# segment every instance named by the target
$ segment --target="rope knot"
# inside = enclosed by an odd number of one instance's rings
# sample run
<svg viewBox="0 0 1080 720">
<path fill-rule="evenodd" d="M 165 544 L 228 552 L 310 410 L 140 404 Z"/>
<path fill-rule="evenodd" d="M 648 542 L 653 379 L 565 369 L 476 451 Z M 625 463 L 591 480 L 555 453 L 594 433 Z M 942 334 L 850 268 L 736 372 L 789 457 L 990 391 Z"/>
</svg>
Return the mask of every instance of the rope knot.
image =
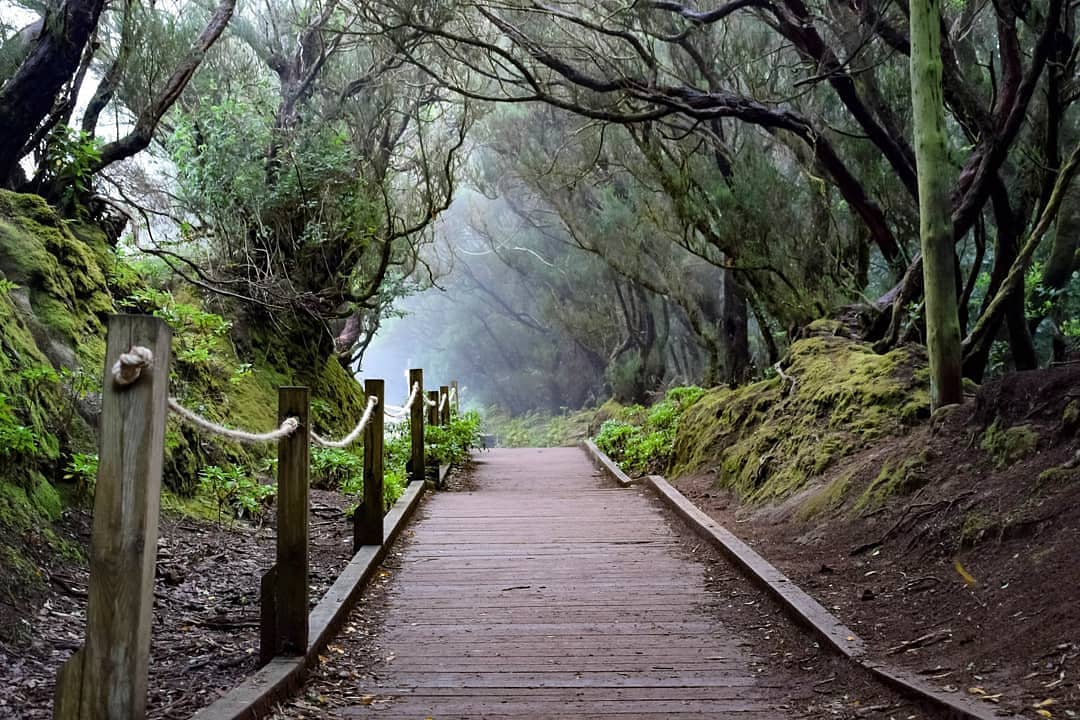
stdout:
<svg viewBox="0 0 1080 720">
<path fill-rule="evenodd" d="M 153 366 L 153 354 L 151 350 L 142 346 L 133 346 L 126 352 L 121 354 L 112 368 L 112 376 L 115 384 L 122 387 L 131 385 L 139 379 L 143 370 Z"/>
</svg>

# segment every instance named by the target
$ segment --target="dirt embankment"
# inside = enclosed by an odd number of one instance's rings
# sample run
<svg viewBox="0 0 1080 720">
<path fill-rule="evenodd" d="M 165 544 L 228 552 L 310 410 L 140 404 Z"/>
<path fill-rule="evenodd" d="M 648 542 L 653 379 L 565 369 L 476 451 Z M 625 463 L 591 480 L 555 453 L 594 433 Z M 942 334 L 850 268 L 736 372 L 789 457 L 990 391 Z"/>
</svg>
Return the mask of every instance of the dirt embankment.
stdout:
<svg viewBox="0 0 1080 720">
<path fill-rule="evenodd" d="M 870 642 L 877 652 L 924 674 L 942 689 L 976 696 L 1028 717 L 1080 717 L 1080 449 L 1080 365 L 1012 375 L 982 386 L 964 406 L 946 409 L 927 421 L 916 408 L 913 423 L 860 432 L 880 415 L 874 406 L 857 408 L 876 384 L 890 403 L 901 397 L 882 392 L 919 374 L 918 364 L 888 361 L 867 359 L 855 374 L 838 363 L 832 377 L 856 376 L 871 385 L 851 390 L 859 396 L 824 391 L 822 379 L 798 375 L 798 359 L 786 372 L 792 377 L 752 391 L 757 397 L 729 396 L 726 409 L 714 398 L 713 413 L 749 408 L 752 426 L 725 426 L 721 414 L 710 429 L 687 428 L 683 444 L 696 454 L 674 483 L 690 498 L 753 545 Z M 766 434 L 780 438 L 770 444 L 761 440 Z"/>
</svg>

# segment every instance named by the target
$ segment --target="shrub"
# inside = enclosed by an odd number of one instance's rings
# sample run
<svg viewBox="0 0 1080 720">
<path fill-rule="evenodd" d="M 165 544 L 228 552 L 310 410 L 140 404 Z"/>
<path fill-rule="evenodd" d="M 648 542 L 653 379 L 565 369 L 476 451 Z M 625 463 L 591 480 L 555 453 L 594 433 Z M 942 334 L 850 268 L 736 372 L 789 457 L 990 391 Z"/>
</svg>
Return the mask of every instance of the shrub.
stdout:
<svg viewBox="0 0 1080 720">
<path fill-rule="evenodd" d="M 481 418 L 477 411 L 469 411 L 463 414 L 452 414 L 450 425 L 444 426 L 430 426 L 425 429 L 425 440 L 427 457 L 441 465 L 448 464 L 459 464 L 468 459 L 470 451 L 479 446 L 480 438 Z"/>
<path fill-rule="evenodd" d="M 635 405 L 619 409 L 614 417 L 604 422 L 595 440 L 599 448 L 620 464 L 627 473 L 638 475 L 654 472 L 662 472 L 668 468 L 674 456 L 674 443 L 678 425 L 683 413 L 703 396 L 704 389 L 694 386 L 671 388 L 664 399 L 648 409 Z"/>
<path fill-rule="evenodd" d="M 236 466 L 222 468 L 213 464 L 202 469 L 199 474 L 201 488 L 217 502 L 218 520 L 221 521 L 227 508 L 231 519 L 246 517 L 261 522 L 266 509 L 276 495 L 277 485 L 263 485 Z"/>
</svg>

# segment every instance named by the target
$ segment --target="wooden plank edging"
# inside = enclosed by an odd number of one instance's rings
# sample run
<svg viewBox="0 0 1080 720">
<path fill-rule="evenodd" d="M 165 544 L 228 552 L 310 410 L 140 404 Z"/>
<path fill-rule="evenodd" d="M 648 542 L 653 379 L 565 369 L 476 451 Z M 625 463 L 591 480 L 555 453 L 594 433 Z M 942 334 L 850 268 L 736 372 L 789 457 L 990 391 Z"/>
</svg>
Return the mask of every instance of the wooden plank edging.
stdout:
<svg viewBox="0 0 1080 720">
<path fill-rule="evenodd" d="M 1004 717 L 1020 718 L 1014 715 L 1003 715 L 964 696 L 953 696 L 936 688 L 914 673 L 871 657 L 863 641 L 837 618 L 744 542 L 710 517 L 660 476 L 649 475 L 647 485 L 698 534 L 713 544 L 750 579 L 768 593 L 798 622 L 809 628 L 829 647 L 843 655 L 882 681 L 911 698 L 934 709 L 937 717 L 960 720 L 999 720 Z"/>
<path fill-rule="evenodd" d="M 300 686 L 309 667 L 317 662 L 318 654 L 333 637 L 344 622 L 363 589 L 408 521 L 425 491 L 425 482 L 412 482 L 384 518 L 386 536 L 382 546 L 366 545 L 359 550 L 309 615 L 310 636 L 306 655 L 291 657 L 277 657 L 210 705 L 195 713 L 191 720 L 255 720 L 269 713 L 275 703 L 283 699 Z"/>
<path fill-rule="evenodd" d="M 612 460 L 596 446 L 595 442 L 590 439 L 585 439 L 582 443 L 583 447 L 592 460 L 594 464 L 609 475 L 622 487 L 629 487 L 636 483 L 641 482 L 641 478 L 637 479 L 631 478 Z"/>
</svg>

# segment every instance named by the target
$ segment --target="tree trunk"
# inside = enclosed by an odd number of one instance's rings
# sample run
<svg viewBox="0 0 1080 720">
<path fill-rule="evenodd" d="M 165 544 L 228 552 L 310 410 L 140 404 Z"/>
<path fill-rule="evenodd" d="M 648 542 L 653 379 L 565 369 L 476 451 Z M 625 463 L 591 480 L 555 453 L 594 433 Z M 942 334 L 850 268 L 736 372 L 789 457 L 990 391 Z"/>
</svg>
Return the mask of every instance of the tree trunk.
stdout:
<svg viewBox="0 0 1080 720">
<path fill-rule="evenodd" d="M 66 0 L 55 13 L 51 12 L 46 16 L 41 35 L 15 74 L 0 90 L 0 127 L 4 128 L 0 136 L 0 185 L 5 184 L 15 175 L 21 151 L 53 107 L 55 100 L 78 67 L 86 44 L 97 23 L 104 5 L 104 0 Z"/>
<path fill-rule="evenodd" d="M 726 381 L 733 386 L 741 385 L 749 377 L 750 363 L 747 304 L 732 270 L 724 269 L 721 273 L 720 303 L 724 357 L 723 369 Z"/>
<path fill-rule="evenodd" d="M 913 121 L 918 177 L 921 240 L 926 304 L 927 341 L 931 372 L 931 408 L 962 402 L 961 351 L 948 173 L 948 163 L 942 89 L 942 63 L 940 51 L 940 0 L 913 0 L 910 4 L 911 46 L 910 70 L 912 91 Z"/>
</svg>

